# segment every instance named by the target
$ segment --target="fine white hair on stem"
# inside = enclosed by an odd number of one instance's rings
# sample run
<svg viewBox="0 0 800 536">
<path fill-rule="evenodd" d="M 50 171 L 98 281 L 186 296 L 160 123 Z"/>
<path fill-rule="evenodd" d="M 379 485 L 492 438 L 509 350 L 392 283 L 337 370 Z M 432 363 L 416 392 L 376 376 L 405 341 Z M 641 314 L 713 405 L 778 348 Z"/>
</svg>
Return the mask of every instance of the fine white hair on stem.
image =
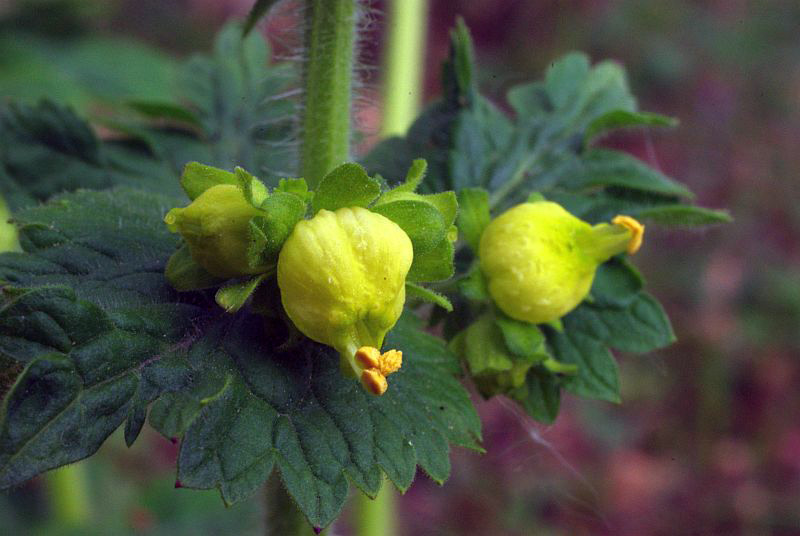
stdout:
<svg viewBox="0 0 800 536">
<path fill-rule="evenodd" d="M 374 45 L 383 26 L 383 12 L 376 6 L 376 0 L 357 0 L 356 13 L 356 39 L 354 44 L 350 108 L 352 153 L 364 145 L 364 140 L 373 140 L 379 131 L 379 125 L 376 119 L 380 104 L 379 61 L 379 47 Z M 272 62 L 294 64 L 299 72 L 308 59 L 305 41 L 306 2 L 298 0 L 282 0 L 271 9 L 263 26 L 269 29 L 267 37 L 272 45 L 273 53 Z M 291 126 L 285 140 L 281 141 L 272 140 L 260 142 L 271 149 L 282 148 L 293 155 L 293 170 L 281 170 L 281 175 L 298 176 L 300 167 L 299 156 L 303 135 L 301 119 L 304 111 L 305 91 L 300 79 L 299 84 L 265 98 L 264 105 L 289 100 L 293 107 L 293 117 L 273 118 L 270 123 L 288 119 Z M 264 169 L 274 176 L 280 170 Z"/>
</svg>

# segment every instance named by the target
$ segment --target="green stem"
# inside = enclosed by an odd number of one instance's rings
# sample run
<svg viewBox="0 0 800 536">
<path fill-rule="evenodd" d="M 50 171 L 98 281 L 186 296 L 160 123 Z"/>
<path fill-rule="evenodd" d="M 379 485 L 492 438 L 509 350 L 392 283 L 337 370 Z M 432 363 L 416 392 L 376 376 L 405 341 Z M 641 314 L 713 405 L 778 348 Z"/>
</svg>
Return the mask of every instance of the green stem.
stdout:
<svg viewBox="0 0 800 536">
<path fill-rule="evenodd" d="M 302 121 L 303 133 L 301 155 L 302 173 L 310 188 L 314 189 L 325 175 L 335 167 L 349 159 L 352 76 L 356 22 L 356 0 L 306 0 L 306 44 L 307 54 L 303 77 L 305 100 Z"/>
<path fill-rule="evenodd" d="M 52 510 L 52 517 L 56 524 L 65 527 L 78 527 L 87 525 L 90 519 L 90 501 L 87 487 L 86 468 L 85 464 L 72 464 L 47 473 L 46 478 L 49 498 Z"/>
<path fill-rule="evenodd" d="M 265 517 L 266 525 L 265 536 L 313 536 L 315 532 L 286 491 L 275 471 L 264 486 L 266 512 Z"/>
<path fill-rule="evenodd" d="M 417 114 L 422 95 L 422 81 L 424 69 L 423 52 L 425 42 L 426 24 L 428 6 L 426 0 L 390 0 L 387 14 L 388 28 L 385 63 L 385 77 L 383 85 L 383 109 L 382 136 L 404 135 Z"/>
<path fill-rule="evenodd" d="M 397 533 L 395 512 L 397 499 L 397 492 L 386 478 L 375 500 L 362 493 L 358 493 L 356 505 L 356 535 L 361 536 L 393 536 Z"/>
</svg>

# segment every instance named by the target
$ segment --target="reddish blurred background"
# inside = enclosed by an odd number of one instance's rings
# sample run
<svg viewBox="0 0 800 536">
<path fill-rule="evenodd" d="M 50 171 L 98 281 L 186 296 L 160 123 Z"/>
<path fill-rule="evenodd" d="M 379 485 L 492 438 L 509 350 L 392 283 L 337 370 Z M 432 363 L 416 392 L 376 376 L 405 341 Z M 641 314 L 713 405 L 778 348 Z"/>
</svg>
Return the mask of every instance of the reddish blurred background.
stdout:
<svg viewBox="0 0 800 536">
<path fill-rule="evenodd" d="M 458 14 L 464 17 L 475 38 L 482 89 L 499 103 L 510 85 L 540 77 L 547 64 L 568 50 L 586 50 L 594 60 L 613 58 L 624 64 L 642 108 L 680 118 L 681 126 L 671 131 L 634 131 L 607 139 L 690 186 L 701 205 L 731 210 L 736 223 L 703 231 L 652 229 L 637 262 L 648 280 L 650 291 L 665 303 L 680 342 L 665 350 L 644 356 L 619 355 L 624 404 L 617 406 L 567 397 L 557 423 L 546 428 L 520 416 L 504 401 L 477 402 L 483 420 L 486 455 L 455 450 L 452 476 L 442 489 L 421 474 L 400 503 L 403 535 L 527 535 L 534 534 L 685 535 L 800 535 L 800 199 L 800 4 L 794 0 L 636 1 L 431 0 L 426 66 L 426 98 L 438 95 L 440 63 L 447 53 L 448 32 Z M 226 511 L 215 495 L 172 490 L 174 447 L 150 431 L 129 451 L 115 435 L 91 464 L 94 491 L 106 501 L 98 522 L 99 534 L 254 534 L 259 522 L 257 499 Z M 208 48 L 215 31 L 229 18 L 245 16 L 253 0 L 120 0 L 85 3 L 72 23 L 104 36 L 129 36 L 178 56 Z M 61 534 L 40 522 L 47 510 L 40 486 L 35 482 L 0 499 L 0 523 L 14 533 Z M 368 78 L 359 121 L 372 141 L 380 118 L 376 80 Z M 23 2 L 0 2 L 0 15 L 10 16 Z M 64 30 L 67 21 L 39 20 L 52 31 Z M 367 63 L 378 61 L 378 43 L 363 54 Z M 333 532 L 347 534 L 347 515 Z M 378 14 L 373 32 L 379 39 L 382 22 Z M 8 85 L 0 74 L 0 89 L 9 95 Z M 380 13 L 381 1 L 371 4 Z"/>
</svg>

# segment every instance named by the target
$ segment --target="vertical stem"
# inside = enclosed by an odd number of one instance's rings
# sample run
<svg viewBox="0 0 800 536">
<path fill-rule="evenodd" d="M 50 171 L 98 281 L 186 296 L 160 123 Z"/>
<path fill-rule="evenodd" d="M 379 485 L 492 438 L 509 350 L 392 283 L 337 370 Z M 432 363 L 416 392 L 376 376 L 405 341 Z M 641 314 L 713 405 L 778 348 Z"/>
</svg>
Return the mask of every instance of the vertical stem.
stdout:
<svg viewBox="0 0 800 536">
<path fill-rule="evenodd" d="M 301 163 L 303 175 L 311 189 L 315 188 L 326 173 L 349 159 L 352 77 L 356 22 L 356 0 L 306 0 L 306 44 L 307 54 L 303 80 L 305 100 L 302 121 L 302 136 Z"/>
<path fill-rule="evenodd" d="M 15 225 L 8 221 L 11 217 L 11 213 L 5 200 L 1 195 L 0 198 L 0 252 L 13 251 L 19 251 L 21 250 L 18 239 L 18 233 Z"/>
<path fill-rule="evenodd" d="M 362 493 L 357 494 L 355 527 L 357 536 L 393 536 L 397 533 L 396 520 L 396 503 L 397 495 L 395 489 L 385 478 L 381 489 L 374 500 Z"/>
<path fill-rule="evenodd" d="M 72 464 L 47 473 L 46 478 L 49 498 L 52 510 L 52 517 L 58 525 L 66 527 L 77 527 L 84 526 L 90 521 L 90 501 L 87 489 L 86 464 Z"/>
<path fill-rule="evenodd" d="M 387 29 L 388 33 L 384 66 L 382 135 L 386 137 L 394 135 L 404 135 L 416 116 L 422 97 L 422 84 L 424 68 L 423 52 L 427 26 L 427 0 L 390 0 Z"/>
</svg>

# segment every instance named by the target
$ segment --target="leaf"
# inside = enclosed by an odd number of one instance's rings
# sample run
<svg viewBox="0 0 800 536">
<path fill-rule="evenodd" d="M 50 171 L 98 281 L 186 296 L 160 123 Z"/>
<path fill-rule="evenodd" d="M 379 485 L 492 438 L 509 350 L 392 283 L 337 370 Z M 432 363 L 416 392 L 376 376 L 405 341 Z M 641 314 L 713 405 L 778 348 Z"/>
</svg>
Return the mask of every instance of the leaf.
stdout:
<svg viewBox="0 0 800 536">
<path fill-rule="evenodd" d="M 691 198 L 693 194 L 684 186 L 674 181 L 635 158 L 622 152 L 606 149 L 593 149 L 586 152 L 576 169 L 570 169 L 561 182 L 564 187 L 574 190 L 578 190 L 595 187 L 615 186 L 667 195 Z"/>
<path fill-rule="evenodd" d="M 603 308 L 592 305 L 585 304 L 578 308 L 565 319 L 567 329 L 574 329 L 580 331 L 609 346 L 632 353 L 645 353 L 667 346 L 675 341 L 675 336 L 669 321 L 660 304 L 648 294 L 640 292 L 626 308 Z"/>
<path fill-rule="evenodd" d="M 309 192 L 306 181 L 302 178 L 282 178 L 277 186 L 275 191 L 290 193 L 299 197 L 304 203 L 308 203 L 313 197 L 313 192 Z"/>
<path fill-rule="evenodd" d="M 423 201 L 411 200 L 398 200 L 374 206 L 371 210 L 395 222 L 410 237 L 413 247 L 415 257 L 432 249 L 444 240 L 447 227 L 440 211 L 433 205 Z"/>
<path fill-rule="evenodd" d="M 312 201 L 312 213 L 314 214 L 323 209 L 334 211 L 339 208 L 356 206 L 366 207 L 380 195 L 380 185 L 377 180 L 369 177 L 363 167 L 354 163 L 346 163 L 339 166 L 327 174 L 319 184 Z"/>
<path fill-rule="evenodd" d="M 445 280 L 453 276 L 454 272 L 453 259 L 455 250 L 452 242 L 446 236 L 440 243 L 433 248 L 415 255 L 407 277 L 407 281 L 414 282 L 428 282 Z"/>
<path fill-rule="evenodd" d="M 4 30 L 0 38 L 0 50 L 4 51 L 0 64 L 0 93 L 5 97 L 32 106 L 44 99 L 52 100 L 60 105 L 69 106 L 82 113 L 98 107 L 134 99 L 165 99 L 169 97 L 177 65 L 173 58 L 151 46 L 118 37 L 100 37 L 84 31 L 68 36 L 64 35 L 65 13 L 44 12 L 41 5 L 35 7 L 38 20 L 59 20 L 58 32 L 49 31 L 47 36 L 35 34 L 5 18 Z M 74 12 L 76 5 L 65 6 Z"/>
<path fill-rule="evenodd" d="M 561 389 L 558 378 L 552 374 L 548 374 L 533 366 L 528 372 L 526 379 L 526 396 L 519 401 L 524 410 L 535 419 L 544 423 L 549 424 L 554 422 L 558 414 L 560 406 L 560 395 Z"/>
<path fill-rule="evenodd" d="M 132 419 L 125 430 L 128 442 L 137 436 L 145 406 L 163 392 L 176 390 L 187 381 L 189 369 L 180 342 L 188 342 L 200 310 L 179 300 L 163 276 L 164 263 L 177 242 L 160 220 L 172 200 L 134 191 L 116 190 L 102 193 L 86 192 L 64 196 L 53 203 L 17 212 L 22 247 L 29 253 L 7 253 L 0 256 L 0 278 L 4 283 L 0 317 L 0 353 L 26 366 L 14 388 L 7 394 L 0 419 L 0 487 L 14 486 L 41 472 L 89 456 L 125 419 Z"/>
<path fill-rule="evenodd" d="M 689 227 L 728 223 L 734 221 L 727 211 L 710 209 L 686 205 L 675 204 L 673 205 L 664 205 L 641 210 L 637 213 L 637 217 L 644 221 L 656 223 L 661 225 L 676 226 L 685 226 Z"/>
<path fill-rule="evenodd" d="M 412 192 L 416 191 L 416 190 L 424 178 L 427 168 L 427 162 L 423 159 L 415 159 L 408 171 L 404 182 L 393 189 L 393 191 Z"/>
<path fill-rule="evenodd" d="M 239 283 L 233 283 L 220 287 L 215 296 L 215 300 L 219 306 L 223 308 L 228 313 L 234 313 L 240 310 L 259 285 L 269 274 L 260 274 L 260 275 Z"/>
<path fill-rule="evenodd" d="M 547 355 L 544 347 L 545 337 L 536 325 L 512 319 L 501 312 L 497 310 L 494 321 L 500 329 L 507 348 L 514 354 L 519 357 L 543 360 Z"/>
<path fill-rule="evenodd" d="M 249 33 L 261 19 L 266 15 L 269 10 L 276 2 L 276 0 L 256 0 L 245 21 L 242 32 L 246 37 Z"/>
<path fill-rule="evenodd" d="M 127 105 L 139 113 L 150 118 L 170 120 L 185 123 L 192 126 L 198 127 L 202 126 L 196 116 L 191 111 L 184 107 L 168 101 L 128 100 Z"/>
<path fill-rule="evenodd" d="M 511 370 L 514 364 L 514 357 L 510 355 L 501 331 L 490 314 L 484 314 L 466 329 L 463 336 L 463 354 L 472 376 L 491 375 L 497 373 Z"/>
<path fill-rule="evenodd" d="M 643 278 L 636 268 L 625 260 L 614 258 L 609 261 L 600 265 L 596 271 L 590 294 L 596 305 L 607 307 L 626 307 L 638 298 L 638 293 L 642 289 L 644 282 Z"/>
<path fill-rule="evenodd" d="M 236 165 L 253 171 L 268 183 L 275 183 L 281 177 L 294 175 L 296 157 L 292 148 L 285 143 L 293 130 L 294 104 L 281 96 L 295 76 L 291 66 L 284 64 L 268 65 L 269 49 L 263 37 L 254 32 L 242 38 L 241 28 L 236 22 L 225 26 L 216 36 L 212 56 L 194 56 L 182 67 L 178 95 L 188 103 L 202 124 L 205 137 L 210 143 L 211 158 L 203 162 L 224 169 L 233 169 Z"/>
<path fill-rule="evenodd" d="M 120 160 L 122 146 L 100 142 L 87 124 L 76 116 L 70 109 L 60 107 L 45 100 L 36 107 L 12 103 L 0 103 L 0 192 L 13 210 L 43 201 L 55 194 L 82 188 L 106 188 L 118 185 L 127 185 L 178 196 L 180 192 L 178 183 L 168 166 L 146 154 L 134 154 L 130 151 L 125 152 L 125 163 Z"/>
<path fill-rule="evenodd" d="M 490 298 L 487 282 L 483 274 L 478 265 L 476 265 L 468 271 L 466 276 L 458 281 L 458 287 L 460 292 L 466 297 L 471 300 L 478 301 L 488 301 Z"/>
<path fill-rule="evenodd" d="M 298 222 L 304 217 L 306 210 L 306 205 L 301 198 L 291 193 L 276 191 L 265 199 L 260 208 L 264 211 L 265 215 L 252 218 L 249 224 L 250 232 L 250 246 L 248 250 L 248 261 L 251 266 L 259 266 L 276 262 L 283 244 L 289 236 Z"/>
<path fill-rule="evenodd" d="M 415 297 L 427 302 L 435 304 L 449 312 L 453 312 L 453 305 L 447 297 L 432 290 L 410 282 L 406 284 L 406 292 L 407 296 Z"/>
<path fill-rule="evenodd" d="M 326 526 L 338 515 L 348 495 L 350 480 L 371 495 L 376 495 L 384 472 L 403 491 L 410 485 L 418 465 L 439 483 L 449 475 L 448 443 L 476 449 L 480 423 L 466 392 L 456 379 L 460 366 L 441 341 L 423 332 L 419 321 L 406 313 L 387 337 L 386 346 L 402 349 L 407 358 L 402 369 L 392 376 L 388 392 L 380 398 L 367 394 L 356 381 L 341 376 L 336 351 L 304 339 L 288 348 L 282 322 L 243 311 L 227 316 L 203 293 L 176 293 L 164 279 L 163 267 L 178 242 L 160 221 L 173 200 L 120 188 L 110 192 L 79 192 L 18 213 L 24 252 L 0 254 L 4 302 L 0 312 L 0 353 L 27 365 L 16 388 L 7 396 L 0 421 L 0 482 L 4 488 L 17 485 L 40 472 L 88 456 L 129 416 L 134 416 L 130 437 L 134 435 L 145 404 L 156 399 L 149 422 L 168 437 L 182 436 L 177 475 L 184 488 L 218 489 L 229 504 L 252 494 L 276 467 L 289 493 L 314 526 Z"/>
<path fill-rule="evenodd" d="M 458 228 L 473 251 L 477 253 L 479 248 L 480 238 L 485 228 L 490 223 L 490 214 L 488 200 L 488 192 L 482 189 L 470 188 L 465 188 L 459 192 L 458 201 L 460 209 L 458 220 Z"/>
<path fill-rule="evenodd" d="M 610 131 L 622 128 L 639 127 L 649 127 L 653 126 L 664 127 L 674 127 L 678 125 L 677 119 L 655 113 L 643 112 L 638 112 L 620 109 L 610 111 L 594 119 L 588 126 L 584 135 L 584 143 L 587 144 L 596 138 Z"/>
<path fill-rule="evenodd" d="M 268 191 L 265 185 L 257 178 L 241 167 L 235 166 L 234 173 L 238 185 L 242 191 L 246 200 L 253 205 L 257 207 L 265 201 L 268 195 Z"/>
<path fill-rule="evenodd" d="M 554 353 L 563 363 L 578 365 L 577 375 L 567 377 L 562 381 L 565 389 L 577 395 L 588 398 L 594 398 L 616 403 L 620 403 L 618 371 L 617 364 L 608 349 L 600 342 L 569 326 L 565 326 L 565 332 L 550 331 L 548 338 Z"/>
<path fill-rule="evenodd" d="M 196 162 L 190 162 L 185 165 L 180 181 L 181 186 L 191 201 L 193 201 L 208 189 L 216 185 L 225 184 L 238 185 L 239 181 L 234 173 Z"/>
</svg>

